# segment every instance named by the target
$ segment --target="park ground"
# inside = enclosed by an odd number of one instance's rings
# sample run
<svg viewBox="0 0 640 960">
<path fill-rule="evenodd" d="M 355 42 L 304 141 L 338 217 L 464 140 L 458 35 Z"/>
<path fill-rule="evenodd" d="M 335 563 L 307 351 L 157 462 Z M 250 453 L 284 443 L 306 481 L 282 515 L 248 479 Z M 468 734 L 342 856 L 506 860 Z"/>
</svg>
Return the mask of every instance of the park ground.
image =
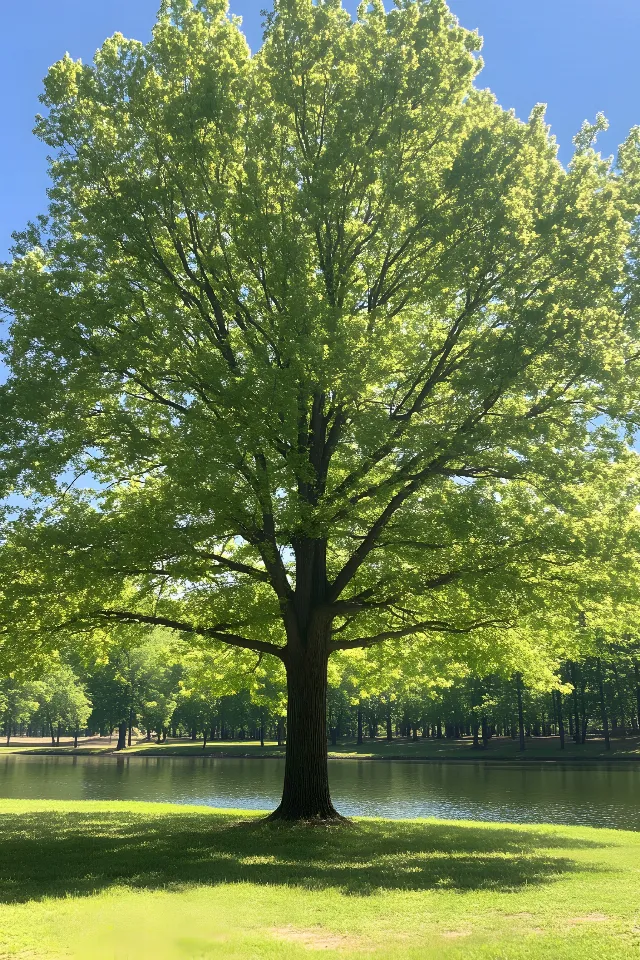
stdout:
<svg viewBox="0 0 640 960">
<path fill-rule="evenodd" d="M 348 826 L 316 828 L 267 825 L 247 813 L 149 803 L 24 801 L 0 800 L 0 957 L 36 960 L 208 960 L 309 960 L 320 951 L 326 958 L 390 960 L 623 960 L 640 957 L 640 834 L 604 829 L 433 821 L 359 820 Z"/>
<path fill-rule="evenodd" d="M 611 750 L 606 750 L 603 738 L 591 738 L 584 744 L 576 744 L 567 736 L 564 750 L 560 749 L 558 737 L 532 737 L 527 739 L 524 752 L 520 750 L 518 741 L 507 738 L 491 738 L 485 747 L 473 750 L 471 737 L 454 740 L 440 739 L 367 739 L 361 744 L 351 741 L 343 741 L 334 746 L 329 745 L 329 756 L 334 758 L 389 759 L 432 761 L 456 761 L 551 760 L 555 761 L 582 760 L 640 760 L 640 737 L 636 735 L 623 738 L 611 738 Z M 121 753 L 132 756 L 263 757 L 284 757 L 285 747 L 267 741 L 263 747 L 257 740 L 212 741 L 203 749 L 202 740 L 171 739 L 161 744 L 141 738 Z M 8 747 L 0 746 L 0 755 L 28 753 L 109 755 L 115 751 L 116 739 L 107 737 L 81 739 L 76 751 L 71 738 L 62 738 L 60 746 L 52 747 L 49 739 L 44 738 L 40 740 L 16 737 Z"/>
</svg>

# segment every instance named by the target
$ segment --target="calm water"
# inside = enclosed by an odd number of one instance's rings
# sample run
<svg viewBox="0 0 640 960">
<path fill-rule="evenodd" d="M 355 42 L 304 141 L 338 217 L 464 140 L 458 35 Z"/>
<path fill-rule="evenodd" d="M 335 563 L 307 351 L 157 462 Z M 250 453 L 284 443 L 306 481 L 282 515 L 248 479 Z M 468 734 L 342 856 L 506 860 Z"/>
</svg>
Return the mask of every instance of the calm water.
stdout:
<svg viewBox="0 0 640 960">
<path fill-rule="evenodd" d="M 430 764 L 351 760 L 330 762 L 331 789 L 337 810 L 345 814 L 398 818 L 421 817 L 456 818 L 522 822 L 549 822 L 613 827 L 640 830 L 640 767 L 553 765 Z M 283 772 L 282 760 L 187 758 L 118 758 L 5 756 L 0 758 L 0 798 L 143 800 L 267 810 L 276 806 L 280 796 Z"/>
</svg>

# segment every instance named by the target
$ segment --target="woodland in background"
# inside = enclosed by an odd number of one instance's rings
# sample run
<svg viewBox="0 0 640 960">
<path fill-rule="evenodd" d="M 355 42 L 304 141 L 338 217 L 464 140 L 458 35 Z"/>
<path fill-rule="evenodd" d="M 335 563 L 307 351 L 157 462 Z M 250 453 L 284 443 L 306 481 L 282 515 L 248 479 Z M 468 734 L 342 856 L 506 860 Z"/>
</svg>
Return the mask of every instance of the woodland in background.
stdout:
<svg viewBox="0 0 640 960">
<path fill-rule="evenodd" d="M 220 664 L 218 655 L 193 651 L 157 632 L 137 646 L 114 646 L 107 657 L 88 666 L 72 656 L 56 662 L 36 680 L 0 679 L 0 713 L 7 745 L 14 736 L 49 737 L 55 746 L 63 735 L 97 735 L 118 734 L 117 749 L 123 749 L 141 734 L 163 743 L 169 736 L 211 741 L 286 741 L 286 691 L 284 678 L 261 665 L 232 671 L 233 681 L 229 682 L 228 664 Z M 378 676 L 346 656 L 330 677 L 326 737 L 333 746 L 344 738 L 360 743 L 377 738 L 473 738 L 473 747 L 483 748 L 493 736 L 517 738 L 525 749 L 525 738 L 557 736 L 560 749 L 568 737 L 581 744 L 591 737 L 602 737 L 608 749 L 611 736 L 623 737 L 640 731 L 640 644 L 626 637 L 618 643 L 603 644 L 592 656 L 560 662 L 553 687 L 537 678 L 526 680 L 521 673 L 439 677 Z"/>
</svg>

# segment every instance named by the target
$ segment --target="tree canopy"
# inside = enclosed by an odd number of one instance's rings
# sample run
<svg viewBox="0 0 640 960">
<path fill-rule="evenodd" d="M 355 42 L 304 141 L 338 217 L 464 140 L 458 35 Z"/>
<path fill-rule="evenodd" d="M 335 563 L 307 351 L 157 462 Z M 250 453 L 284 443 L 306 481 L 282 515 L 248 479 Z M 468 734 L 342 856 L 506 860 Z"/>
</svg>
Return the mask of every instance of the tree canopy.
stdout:
<svg viewBox="0 0 640 960">
<path fill-rule="evenodd" d="M 33 505 L 9 525 L 1 557 L 5 631 L 19 628 L 46 647 L 62 629 L 86 631 L 120 621 L 162 626 L 282 659 L 289 675 L 288 753 L 282 816 L 330 816 L 324 732 L 327 660 L 331 652 L 393 641 L 428 642 L 434 631 L 487 647 L 507 630 L 546 621 L 575 625 L 579 611 L 611 595 L 614 572 L 631 602 L 637 533 L 637 455 L 629 448 L 638 413 L 636 258 L 640 135 L 633 130 L 615 166 L 593 148 L 602 119 L 582 127 L 569 168 L 561 166 L 540 105 L 523 123 L 477 86 L 479 38 L 459 25 L 442 0 L 401 0 L 387 13 L 379 1 L 361 5 L 353 22 L 337 0 L 279 0 L 267 18 L 263 46 L 251 55 L 240 29 L 220 0 L 164 0 L 150 44 L 113 36 L 87 66 L 66 56 L 49 70 L 37 132 L 52 151 L 49 215 L 17 237 L 13 260 L 0 274 L 0 295 L 12 316 L 7 358 L 11 373 L 2 391 L 2 474 L 7 488 L 29 496 Z"/>
</svg>

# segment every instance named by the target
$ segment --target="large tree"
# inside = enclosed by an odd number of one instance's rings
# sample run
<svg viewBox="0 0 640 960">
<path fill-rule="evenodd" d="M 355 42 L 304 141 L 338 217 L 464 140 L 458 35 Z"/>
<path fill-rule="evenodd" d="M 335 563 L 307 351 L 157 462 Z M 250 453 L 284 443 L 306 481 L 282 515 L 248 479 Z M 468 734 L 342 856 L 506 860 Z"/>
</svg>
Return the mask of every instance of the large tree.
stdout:
<svg viewBox="0 0 640 960">
<path fill-rule="evenodd" d="M 638 347 L 624 271 L 635 209 L 624 171 L 637 169 L 637 136 L 626 143 L 622 172 L 601 159 L 591 146 L 600 122 L 582 129 L 570 167 L 563 169 L 539 106 L 525 124 L 477 87 L 479 37 L 461 28 L 442 0 L 400 0 L 388 14 L 378 0 L 362 4 L 354 22 L 335 0 L 277 0 L 260 50 L 253 55 L 221 0 L 164 0 L 149 45 L 113 36 L 86 66 L 66 56 L 49 70 L 37 132 L 52 151 L 49 216 L 17 237 L 14 259 L 0 277 L 0 293 L 13 317 L 4 394 L 3 476 L 14 489 L 45 497 L 11 526 L 2 555 L 5 629 L 52 644 L 62 627 L 82 631 L 120 621 L 162 626 L 283 660 L 288 682 L 287 759 L 280 818 L 332 818 L 326 759 L 326 676 L 331 652 L 393 641 L 426 642 L 434 630 L 489 644 L 493 635 L 542 607 L 577 617 L 579 590 L 567 572 L 576 558 L 598 560 L 613 541 L 609 503 L 625 500 L 634 463 L 624 441 L 635 412 L 634 374 Z"/>
</svg>

